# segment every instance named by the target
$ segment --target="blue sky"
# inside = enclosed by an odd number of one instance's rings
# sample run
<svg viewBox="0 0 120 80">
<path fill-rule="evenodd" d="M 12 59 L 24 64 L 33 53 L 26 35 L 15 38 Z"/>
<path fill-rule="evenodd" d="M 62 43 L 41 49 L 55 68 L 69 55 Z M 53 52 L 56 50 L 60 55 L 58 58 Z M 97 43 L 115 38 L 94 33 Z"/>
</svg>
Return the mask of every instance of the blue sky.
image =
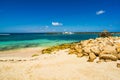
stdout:
<svg viewBox="0 0 120 80">
<path fill-rule="evenodd" d="M 0 33 L 5 32 L 61 32 L 65 31 L 80 32 L 99 32 L 105 29 L 109 30 L 107 31 L 120 32 L 120 0 L 0 0 Z"/>
</svg>

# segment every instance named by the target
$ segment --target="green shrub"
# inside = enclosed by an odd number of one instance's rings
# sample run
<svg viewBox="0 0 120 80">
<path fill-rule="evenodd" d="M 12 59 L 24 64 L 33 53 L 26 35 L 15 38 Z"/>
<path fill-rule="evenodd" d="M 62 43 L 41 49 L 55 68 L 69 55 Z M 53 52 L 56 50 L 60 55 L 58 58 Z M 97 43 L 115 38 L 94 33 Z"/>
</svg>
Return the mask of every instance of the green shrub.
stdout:
<svg viewBox="0 0 120 80">
<path fill-rule="evenodd" d="M 105 30 L 98 35 L 101 37 L 108 37 L 112 36 L 112 34 L 106 30 Z"/>
<path fill-rule="evenodd" d="M 33 54 L 32 57 L 39 56 L 38 54 Z"/>
</svg>

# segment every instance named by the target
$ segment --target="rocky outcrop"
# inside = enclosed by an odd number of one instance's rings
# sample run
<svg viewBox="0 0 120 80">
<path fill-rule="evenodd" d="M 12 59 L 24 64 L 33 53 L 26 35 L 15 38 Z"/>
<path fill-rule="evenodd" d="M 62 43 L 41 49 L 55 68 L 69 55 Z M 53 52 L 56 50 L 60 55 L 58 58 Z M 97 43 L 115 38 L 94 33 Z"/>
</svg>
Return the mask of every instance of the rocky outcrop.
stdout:
<svg viewBox="0 0 120 80">
<path fill-rule="evenodd" d="M 117 63 L 117 67 L 120 68 L 120 63 Z"/>
<path fill-rule="evenodd" d="M 69 49 L 69 54 L 75 54 L 79 57 L 85 56 L 89 56 L 89 57 L 88 61 L 90 62 L 95 61 L 93 60 L 97 58 L 95 57 L 99 57 L 99 60 L 106 61 L 115 61 L 120 59 L 120 37 L 104 37 L 106 38 L 101 38 L 91 39 L 75 43 L 68 44 L 64 44 L 59 46 L 46 49 L 43 50 L 43 53 L 47 53 L 47 52 L 51 53 L 52 51 L 64 49 Z"/>
<path fill-rule="evenodd" d="M 89 57 L 88 61 L 91 62 L 95 61 L 93 60 L 96 59 L 96 55 L 93 53 L 89 53 Z"/>
</svg>

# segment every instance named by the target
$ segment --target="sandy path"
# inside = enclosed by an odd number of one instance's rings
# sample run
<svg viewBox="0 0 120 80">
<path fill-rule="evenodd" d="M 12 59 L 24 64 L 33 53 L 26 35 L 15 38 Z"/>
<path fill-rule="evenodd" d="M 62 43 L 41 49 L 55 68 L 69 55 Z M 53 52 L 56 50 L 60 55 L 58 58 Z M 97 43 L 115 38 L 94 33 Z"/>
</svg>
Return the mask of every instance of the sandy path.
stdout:
<svg viewBox="0 0 120 80">
<path fill-rule="evenodd" d="M 120 68 L 117 68 L 116 65 L 117 62 L 104 62 L 100 63 L 92 62 L 85 62 L 87 61 L 87 57 L 79 58 L 76 57 L 76 55 L 69 55 L 68 56 L 67 51 L 60 51 L 56 53 L 58 54 L 48 54 L 40 55 L 37 60 L 30 61 L 12 62 L 0 62 L 0 80 L 119 80 L 120 78 Z M 120 62 L 119 60 L 118 62 Z"/>
</svg>

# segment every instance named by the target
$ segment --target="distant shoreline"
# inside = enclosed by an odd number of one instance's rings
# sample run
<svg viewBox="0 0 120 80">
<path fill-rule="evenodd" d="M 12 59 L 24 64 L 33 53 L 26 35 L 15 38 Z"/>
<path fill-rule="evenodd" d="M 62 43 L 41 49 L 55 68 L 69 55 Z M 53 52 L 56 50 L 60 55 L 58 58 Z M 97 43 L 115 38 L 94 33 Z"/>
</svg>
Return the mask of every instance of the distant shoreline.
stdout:
<svg viewBox="0 0 120 80">
<path fill-rule="evenodd" d="M 20 33 L 18 32 L 19 33 L 13 32 L 4 32 L 6 33 L 2 32 L 4 33 L 0 33 L 0 35 L 4 35 L 5 33 L 5 35 L 8 34 L 57 34 L 55 33 L 60 34 L 64 33 L 62 32 L 27 32 L 29 33 L 21 32 Z M 87 34 L 92 33 L 96 33 L 97 34 L 102 32 L 72 32 L 75 34 L 82 34 L 87 33 L 85 34 L 89 33 Z M 120 32 L 109 32 L 112 33 L 120 34 Z M 68 30 L 68 32 L 69 32 L 69 31 Z"/>
</svg>

